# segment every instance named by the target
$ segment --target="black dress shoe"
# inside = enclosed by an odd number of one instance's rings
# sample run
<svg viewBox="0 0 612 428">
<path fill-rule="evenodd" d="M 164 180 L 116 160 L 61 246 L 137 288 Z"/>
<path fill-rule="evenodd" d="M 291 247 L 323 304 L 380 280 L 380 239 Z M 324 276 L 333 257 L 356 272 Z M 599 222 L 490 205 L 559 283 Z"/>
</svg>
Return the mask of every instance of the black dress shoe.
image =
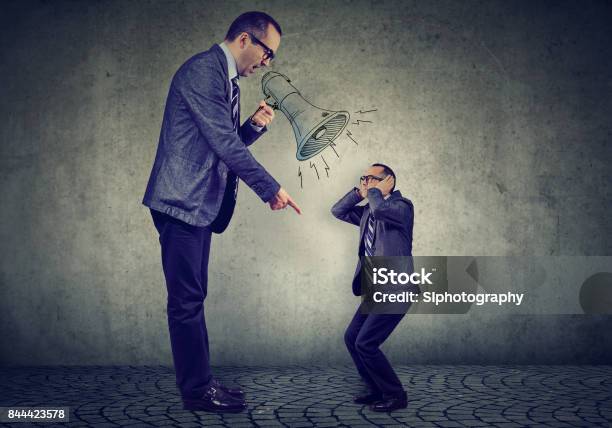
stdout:
<svg viewBox="0 0 612 428">
<path fill-rule="evenodd" d="M 244 399 L 245 395 L 245 394 L 242 389 L 236 386 L 229 387 L 229 386 L 224 385 L 216 379 L 213 378 L 211 385 L 217 388 L 222 390 L 227 393 L 235 397 L 242 399 Z"/>
<path fill-rule="evenodd" d="M 371 410 L 378 412 L 390 412 L 395 410 L 402 409 L 407 407 L 407 393 L 403 392 L 392 396 L 384 396 L 383 400 L 371 406 Z"/>
<path fill-rule="evenodd" d="M 211 412 L 228 413 L 236 413 L 245 410 L 247 406 L 244 400 L 230 395 L 221 389 L 211 384 L 204 393 L 202 397 L 194 399 L 187 399 L 183 398 L 183 410 L 198 410 Z"/>
<path fill-rule="evenodd" d="M 383 396 L 381 392 L 365 392 L 355 396 L 353 400 L 354 404 L 364 404 L 368 405 L 377 403 L 383 399 Z"/>
</svg>

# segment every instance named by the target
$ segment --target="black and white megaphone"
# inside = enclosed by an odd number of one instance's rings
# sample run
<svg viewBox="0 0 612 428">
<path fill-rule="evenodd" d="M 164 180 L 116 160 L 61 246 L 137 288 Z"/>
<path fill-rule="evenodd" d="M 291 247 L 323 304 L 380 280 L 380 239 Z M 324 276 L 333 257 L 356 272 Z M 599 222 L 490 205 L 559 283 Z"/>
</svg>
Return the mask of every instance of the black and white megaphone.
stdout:
<svg viewBox="0 0 612 428">
<path fill-rule="evenodd" d="M 291 83 L 290 79 L 286 76 L 277 72 L 268 72 L 262 78 L 262 90 L 266 97 L 266 101 L 270 106 L 283 112 L 293 127 L 297 143 L 296 158 L 301 161 L 309 159 L 321 152 L 338 137 L 349 122 L 350 116 L 347 111 L 334 111 L 323 109 L 312 104 L 302 97 L 300 93 Z"/>
</svg>

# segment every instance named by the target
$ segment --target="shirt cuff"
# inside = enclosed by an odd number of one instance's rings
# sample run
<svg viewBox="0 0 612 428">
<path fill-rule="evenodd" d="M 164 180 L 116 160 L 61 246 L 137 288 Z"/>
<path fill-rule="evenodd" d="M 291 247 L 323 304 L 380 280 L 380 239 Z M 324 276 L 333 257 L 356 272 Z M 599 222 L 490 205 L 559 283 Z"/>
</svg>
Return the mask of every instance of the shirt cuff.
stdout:
<svg viewBox="0 0 612 428">
<path fill-rule="evenodd" d="M 263 130 L 264 126 L 260 126 L 256 125 L 251 121 L 249 119 L 249 123 L 254 130 L 259 133 Z"/>
</svg>

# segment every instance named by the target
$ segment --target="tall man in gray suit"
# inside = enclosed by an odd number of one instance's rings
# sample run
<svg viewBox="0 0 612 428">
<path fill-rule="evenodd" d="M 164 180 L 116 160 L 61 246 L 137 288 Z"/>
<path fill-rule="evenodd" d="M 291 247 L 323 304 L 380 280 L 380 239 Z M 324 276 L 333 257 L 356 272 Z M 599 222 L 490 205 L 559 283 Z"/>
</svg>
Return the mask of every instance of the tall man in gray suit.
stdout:
<svg viewBox="0 0 612 428">
<path fill-rule="evenodd" d="M 253 156 L 247 147 L 263 134 L 274 117 L 274 111 L 262 101 L 254 114 L 240 126 L 240 102 L 239 77 L 249 77 L 257 68 L 269 65 L 278 49 L 282 32 L 279 23 L 263 12 L 248 12 L 239 16 L 230 26 L 223 43 L 214 45 L 208 50 L 195 55 L 182 64 L 173 77 L 167 98 L 157 152 L 142 203 L 149 207 L 160 240 L 162 263 L 168 295 L 167 310 L 170 337 L 177 384 L 185 409 L 221 412 L 236 412 L 245 409 L 244 393 L 239 389 L 225 386 L 212 376 L 209 358 L 209 345 L 203 303 L 207 293 L 208 277 L 207 272 L 212 233 L 222 233 L 228 225 L 233 214 L 240 178 L 273 210 L 285 209 L 288 205 L 300 213 L 299 207 L 279 184 Z"/>
<path fill-rule="evenodd" d="M 333 206 L 331 212 L 337 218 L 360 227 L 360 242 L 358 252 L 358 256 L 411 256 L 412 249 L 413 213 L 413 205 L 411 201 L 403 197 L 399 190 L 395 190 L 395 174 L 387 165 L 376 163 L 369 167 L 360 179 L 360 186 L 352 189 Z M 372 405 L 372 411 L 387 412 L 407 407 L 407 395 L 399 379 L 384 354 L 379 348 L 403 318 L 404 314 L 378 314 L 365 312 L 361 303 L 345 333 L 345 343 L 360 375 L 367 386 L 367 390 L 353 398 L 355 403 Z M 352 280 L 353 295 L 359 296 L 364 293 L 361 286 L 361 257 Z M 367 198 L 367 205 L 357 205 Z M 421 292 L 417 285 L 415 293 Z"/>
</svg>

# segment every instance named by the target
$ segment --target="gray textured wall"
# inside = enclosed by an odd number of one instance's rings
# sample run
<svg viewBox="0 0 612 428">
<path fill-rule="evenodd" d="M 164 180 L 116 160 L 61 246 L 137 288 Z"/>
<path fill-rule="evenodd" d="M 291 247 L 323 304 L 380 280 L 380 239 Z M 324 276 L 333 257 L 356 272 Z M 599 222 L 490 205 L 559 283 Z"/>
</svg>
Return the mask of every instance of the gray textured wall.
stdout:
<svg viewBox="0 0 612 428">
<path fill-rule="evenodd" d="M 358 301 L 350 293 L 349 281 L 354 268 L 357 230 L 330 217 L 329 208 L 371 161 L 385 161 L 397 169 L 399 189 L 415 203 L 415 255 L 610 255 L 612 247 L 610 214 L 611 188 L 612 35 L 610 2 L 425 2 L 349 2 L 57 1 L 20 1 L 1 3 L 0 188 L 3 196 L 0 214 L 0 343 L 2 364 L 119 364 L 172 363 L 165 314 L 166 292 L 159 257 L 159 244 L 148 210 L 140 204 L 154 156 L 169 80 L 182 61 L 222 40 L 230 21 L 244 10 L 266 10 L 280 22 L 285 33 L 274 69 L 286 73 L 312 103 L 331 109 L 356 110 L 377 107 L 368 117 L 373 123 L 350 127 L 358 146 L 345 136 L 338 140 L 339 159 L 326 150 L 330 176 L 317 180 L 307 162 L 302 164 L 304 188 L 300 190 L 293 134 L 286 118 L 279 115 L 267 135 L 252 148 L 254 154 L 303 207 L 304 215 L 271 211 L 242 183 L 236 213 L 228 232 L 213 239 L 207 316 L 214 364 L 293 364 L 349 362 L 341 337 Z M 612 357 L 612 316 L 485 316 L 476 312 L 468 315 L 420 315 L 406 318 L 385 346 L 393 361 L 409 363 L 601 362 Z M 258 74 L 242 83 L 243 117 L 261 98 Z"/>
</svg>

